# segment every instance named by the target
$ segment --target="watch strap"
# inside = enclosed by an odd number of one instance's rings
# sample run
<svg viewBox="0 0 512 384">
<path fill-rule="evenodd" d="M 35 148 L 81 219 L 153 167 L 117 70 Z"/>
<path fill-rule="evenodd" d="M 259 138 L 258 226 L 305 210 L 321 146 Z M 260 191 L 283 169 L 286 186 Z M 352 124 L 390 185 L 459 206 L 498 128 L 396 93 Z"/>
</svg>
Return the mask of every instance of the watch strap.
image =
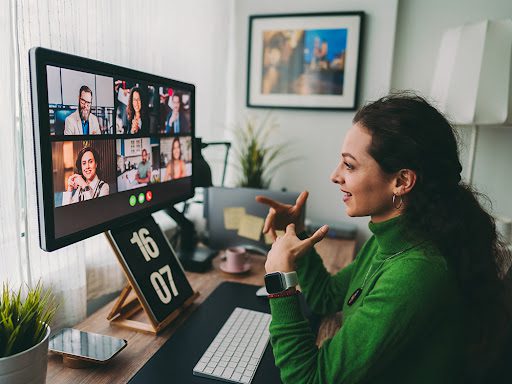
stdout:
<svg viewBox="0 0 512 384">
<path fill-rule="evenodd" d="M 268 298 L 270 299 L 288 297 L 293 296 L 298 294 L 300 292 L 294 287 L 290 288 L 289 288 L 286 290 L 278 293 L 272 294 L 268 294 Z"/>
<path fill-rule="evenodd" d="M 286 289 L 297 286 L 298 284 L 298 277 L 296 271 L 291 271 L 293 272 L 282 272 L 285 282 L 285 289 Z"/>
</svg>

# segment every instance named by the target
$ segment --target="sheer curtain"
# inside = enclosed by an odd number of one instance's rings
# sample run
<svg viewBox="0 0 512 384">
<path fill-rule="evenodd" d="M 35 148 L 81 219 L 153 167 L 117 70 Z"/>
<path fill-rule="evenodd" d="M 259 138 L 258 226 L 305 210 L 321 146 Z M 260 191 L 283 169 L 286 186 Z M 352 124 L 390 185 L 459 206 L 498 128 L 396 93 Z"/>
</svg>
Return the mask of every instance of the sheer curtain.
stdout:
<svg viewBox="0 0 512 384">
<path fill-rule="evenodd" d="M 0 114 L 2 118 L 2 124 L 0 124 L 0 132 L 2 139 L 2 150 L 0 150 L 0 162 L 4 179 L 0 201 L 0 216 L 1 220 L 0 241 L 0 282 L 8 281 L 16 287 L 27 278 L 23 275 L 22 264 L 25 259 L 20 256 L 26 254 L 24 248 L 25 241 L 20 235 L 23 231 L 22 224 L 23 220 L 20 206 L 22 202 L 20 198 L 23 194 L 20 188 L 19 177 L 24 174 L 20 170 L 20 150 L 16 145 L 20 142 L 21 130 L 17 117 L 17 107 L 18 101 L 15 96 L 16 80 L 16 59 L 14 55 L 14 43 L 13 39 L 11 5 L 8 1 L 0 2 L 0 51 L 3 57 L 0 61 Z"/>
<path fill-rule="evenodd" d="M 55 326 L 73 325 L 85 317 L 87 300 L 121 289 L 125 281 L 117 261 L 104 236 L 99 235 L 51 253 L 44 252 L 39 247 L 34 169 L 28 52 L 31 47 L 40 46 L 91 58 L 195 83 L 197 87 L 197 104 L 202 109 L 196 115 L 196 135 L 214 137 L 223 133 L 226 110 L 225 97 L 229 24 L 225 20 L 231 17 L 234 5 L 233 0 L 196 0 L 188 2 L 162 0 L 147 2 L 131 0 L 124 1 L 26 0 L 0 1 L 0 48 L 4 57 L 0 74 L 0 113 L 4 124 L 0 126 L 5 150 L 0 151 L 0 159 L 3 166 L 3 196 L 0 200 L 0 209 L 2 228 L 0 232 L 0 281 L 9 280 L 16 284 L 23 282 L 32 284 L 41 279 L 46 286 L 51 286 L 61 303 Z"/>
</svg>

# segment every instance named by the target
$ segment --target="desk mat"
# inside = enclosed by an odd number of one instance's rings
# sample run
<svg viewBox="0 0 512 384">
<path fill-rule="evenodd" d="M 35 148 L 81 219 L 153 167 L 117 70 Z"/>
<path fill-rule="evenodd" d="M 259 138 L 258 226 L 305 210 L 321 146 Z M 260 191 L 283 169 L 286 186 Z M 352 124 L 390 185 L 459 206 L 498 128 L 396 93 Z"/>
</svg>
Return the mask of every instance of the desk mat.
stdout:
<svg viewBox="0 0 512 384">
<path fill-rule="evenodd" d="M 193 368 L 236 306 L 240 307 L 270 313 L 270 307 L 266 298 L 256 297 L 255 293 L 259 287 L 257 286 L 231 282 L 222 282 L 211 294 L 190 316 L 176 331 L 171 337 L 136 374 L 128 383 L 133 384 L 164 383 L 200 383 L 204 384 L 208 383 L 212 384 L 220 381 L 194 376 L 192 372 Z M 280 383 L 279 370 L 275 365 L 271 347 L 269 342 L 252 382 L 256 384 L 264 384 Z"/>
</svg>

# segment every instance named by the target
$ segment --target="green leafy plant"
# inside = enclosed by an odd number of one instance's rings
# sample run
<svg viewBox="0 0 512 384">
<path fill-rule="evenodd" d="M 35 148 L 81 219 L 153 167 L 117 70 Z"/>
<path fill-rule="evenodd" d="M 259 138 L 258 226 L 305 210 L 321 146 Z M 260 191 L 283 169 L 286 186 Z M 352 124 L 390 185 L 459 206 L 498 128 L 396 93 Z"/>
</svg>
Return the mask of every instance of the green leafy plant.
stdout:
<svg viewBox="0 0 512 384">
<path fill-rule="evenodd" d="M 234 130 L 236 141 L 234 148 L 236 159 L 235 167 L 238 168 L 241 174 L 238 184 L 239 187 L 258 188 L 268 188 L 277 169 L 283 165 L 296 159 L 297 158 L 281 158 L 289 145 L 287 143 L 274 145 L 268 143 L 270 133 L 274 131 L 278 128 L 278 123 L 268 113 L 259 125 L 256 119 L 250 117 L 246 117 L 245 122 Z"/>
<path fill-rule="evenodd" d="M 44 339 L 47 330 L 46 327 L 54 317 L 57 307 L 53 294 L 49 290 L 44 291 L 40 281 L 33 289 L 29 289 L 25 299 L 22 299 L 22 289 L 20 288 L 17 292 L 11 291 L 8 284 L 4 282 L 0 300 L 0 358 L 16 354 L 26 350 L 37 344 Z"/>
</svg>

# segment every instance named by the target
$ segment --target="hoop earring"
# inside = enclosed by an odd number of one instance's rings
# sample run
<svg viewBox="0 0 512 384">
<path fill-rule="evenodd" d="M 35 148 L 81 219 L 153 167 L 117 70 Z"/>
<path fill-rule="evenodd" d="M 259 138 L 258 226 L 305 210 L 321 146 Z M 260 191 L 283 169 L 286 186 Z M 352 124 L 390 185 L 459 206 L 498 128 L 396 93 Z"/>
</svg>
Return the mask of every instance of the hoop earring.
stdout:
<svg viewBox="0 0 512 384">
<path fill-rule="evenodd" d="M 402 207 L 403 203 L 403 199 L 401 195 L 397 197 L 401 198 L 400 199 L 398 205 L 398 207 L 395 202 L 397 195 L 393 194 L 392 201 L 393 207 L 398 210 L 399 209 Z"/>
</svg>

